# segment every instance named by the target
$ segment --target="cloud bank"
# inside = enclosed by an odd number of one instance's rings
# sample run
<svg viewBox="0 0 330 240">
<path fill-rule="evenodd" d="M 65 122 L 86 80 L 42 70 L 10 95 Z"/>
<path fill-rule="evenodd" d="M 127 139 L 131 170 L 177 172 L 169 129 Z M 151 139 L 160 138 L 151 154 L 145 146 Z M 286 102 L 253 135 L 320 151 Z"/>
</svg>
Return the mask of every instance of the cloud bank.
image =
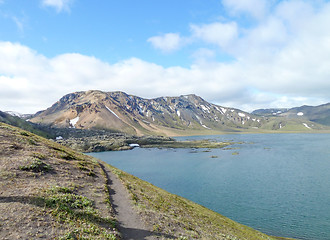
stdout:
<svg viewBox="0 0 330 240">
<path fill-rule="evenodd" d="M 182 47 L 199 42 L 199 46 L 192 55 L 195 60 L 189 67 L 172 66 L 165 67 L 134 57 L 112 64 L 102 61 L 97 58 L 76 53 L 65 53 L 52 58 L 48 58 L 32 49 L 19 43 L 0 42 L 0 110 L 12 110 L 24 113 L 32 113 L 47 108 L 65 94 L 76 91 L 95 89 L 106 91 L 122 91 L 147 98 L 163 96 L 173 96 L 194 93 L 213 103 L 238 108 L 249 111 L 258 108 L 299 106 L 304 104 L 317 105 L 330 101 L 330 31 L 328 27 L 330 20 L 330 3 L 318 1 L 284 1 L 270 7 L 263 5 L 264 12 L 268 15 L 257 16 L 251 9 L 245 7 L 245 1 L 241 0 L 235 5 L 229 1 L 222 2 L 232 9 L 232 14 L 250 14 L 252 18 L 260 19 L 251 27 L 246 28 L 238 21 L 218 21 L 209 23 L 191 24 L 186 27 L 190 29 L 190 36 L 183 36 L 179 33 L 170 33 L 152 37 L 148 40 L 155 48 L 167 53 L 177 51 Z M 232 61 L 222 62 L 216 60 L 218 52 L 232 56 Z"/>
</svg>

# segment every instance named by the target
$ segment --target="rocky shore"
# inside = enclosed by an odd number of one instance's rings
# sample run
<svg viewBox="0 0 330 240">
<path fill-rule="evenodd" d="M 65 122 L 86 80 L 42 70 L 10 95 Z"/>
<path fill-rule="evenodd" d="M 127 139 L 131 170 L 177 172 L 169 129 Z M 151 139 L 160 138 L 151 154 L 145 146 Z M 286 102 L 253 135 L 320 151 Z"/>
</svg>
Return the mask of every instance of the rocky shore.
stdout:
<svg viewBox="0 0 330 240">
<path fill-rule="evenodd" d="M 160 136 L 146 136 L 140 137 L 118 133 L 112 133 L 114 134 L 109 134 L 92 136 L 78 137 L 60 138 L 55 141 L 73 149 L 82 152 L 92 152 L 111 151 L 128 150 L 132 149 L 136 147 L 149 148 L 221 148 L 230 145 L 231 143 L 220 142 L 216 142 L 208 140 L 188 141 L 178 141 L 172 138 Z"/>
</svg>

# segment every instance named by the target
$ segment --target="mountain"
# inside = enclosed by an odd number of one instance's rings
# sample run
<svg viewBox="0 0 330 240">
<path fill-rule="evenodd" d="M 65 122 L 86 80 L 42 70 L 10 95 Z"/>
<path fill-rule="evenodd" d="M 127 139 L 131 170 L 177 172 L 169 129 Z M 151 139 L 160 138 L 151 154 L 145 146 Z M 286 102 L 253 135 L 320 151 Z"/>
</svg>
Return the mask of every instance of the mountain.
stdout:
<svg viewBox="0 0 330 240">
<path fill-rule="evenodd" d="M 152 99 L 146 99 L 120 92 L 85 91 L 87 92 L 77 92 L 66 95 L 49 108 L 44 111 L 39 112 L 29 121 L 56 127 L 88 129 L 106 129 L 139 135 L 150 134 L 155 134 L 172 135 L 178 132 L 209 131 L 237 131 L 240 129 L 246 129 L 259 128 L 267 122 L 266 118 L 256 116 L 237 109 L 224 107 L 209 103 L 200 97 L 192 94 L 175 97 L 163 97 Z"/>
<path fill-rule="evenodd" d="M 38 125 L 31 122 L 29 122 L 21 118 L 23 116 L 21 115 L 17 116 L 17 114 L 14 115 L 7 112 L 4 112 L 0 111 L 0 122 L 1 122 L 14 126 L 18 127 L 36 134 L 41 136 L 49 138 L 53 138 L 54 136 L 50 131 L 46 130 L 42 127 Z"/>
<path fill-rule="evenodd" d="M 4 113 L 6 113 L 12 116 L 21 118 L 22 119 L 28 119 L 34 115 L 32 114 L 23 114 L 18 112 L 12 111 L 7 111 Z"/>
<path fill-rule="evenodd" d="M 292 119 L 304 121 L 310 121 L 319 124 L 330 126 L 330 103 L 329 103 L 317 106 L 305 106 L 297 107 L 289 109 L 261 109 L 253 111 L 252 114 L 255 114 L 261 116 L 270 116 L 270 114 L 289 119 Z"/>
<path fill-rule="evenodd" d="M 193 94 L 176 97 L 162 97 L 151 99 L 146 99 L 121 92 L 105 92 L 93 90 L 67 94 L 49 108 L 34 115 L 29 121 L 46 126 L 58 128 L 85 129 L 103 129 L 115 132 L 122 132 L 140 136 L 143 135 L 163 135 L 168 136 L 202 134 L 215 134 L 221 132 L 230 132 L 293 131 L 329 130 L 329 127 L 322 125 L 328 121 L 327 115 L 319 114 L 319 118 L 315 119 L 314 113 L 308 114 L 307 107 L 303 110 L 295 109 L 282 109 L 260 110 L 251 114 L 238 109 L 216 105 L 208 102 L 200 97 Z M 304 111 L 307 114 L 302 117 L 300 111 Z"/>
<path fill-rule="evenodd" d="M 280 114 L 288 111 L 290 109 L 286 108 L 272 108 L 268 109 L 260 109 L 254 110 L 251 114 L 257 115 L 260 116 L 268 116 L 268 117 L 272 116 L 276 116 Z"/>
</svg>

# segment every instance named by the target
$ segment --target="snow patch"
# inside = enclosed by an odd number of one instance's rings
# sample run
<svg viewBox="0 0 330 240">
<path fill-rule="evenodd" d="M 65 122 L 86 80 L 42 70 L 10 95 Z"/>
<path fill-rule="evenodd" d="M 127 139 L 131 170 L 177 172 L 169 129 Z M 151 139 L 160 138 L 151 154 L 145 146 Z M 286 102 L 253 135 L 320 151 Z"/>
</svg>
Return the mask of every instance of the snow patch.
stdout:
<svg viewBox="0 0 330 240">
<path fill-rule="evenodd" d="M 310 129 L 312 128 L 310 127 L 305 123 L 302 124 L 307 128 Z"/>
<path fill-rule="evenodd" d="M 75 128 L 75 126 L 79 120 L 79 116 L 78 116 L 75 118 L 70 120 L 70 125 L 73 127 L 71 128 Z"/>
<path fill-rule="evenodd" d="M 141 106 L 142 105 L 138 105 L 139 107 L 140 112 L 144 113 L 143 105 Z"/>
<path fill-rule="evenodd" d="M 110 107 L 105 106 L 107 109 L 109 111 L 119 119 L 121 118 L 109 108 Z"/>
<path fill-rule="evenodd" d="M 204 128 L 208 129 L 212 129 L 203 124 L 201 124 Z"/>
<path fill-rule="evenodd" d="M 12 116 L 21 117 L 23 117 L 23 114 L 13 111 L 7 111 L 5 112 Z"/>
<path fill-rule="evenodd" d="M 205 106 L 204 105 L 200 105 L 202 108 L 204 112 L 206 112 L 210 113 L 209 109 Z"/>
<path fill-rule="evenodd" d="M 56 140 L 63 140 L 63 137 L 62 136 L 58 136 L 57 135 Z"/>
<path fill-rule="evenodd" d="M 214 107 L 223 115 L 226 113 L 227 109 L 221 107 L 220 106 L 221 110 L 216 106 Z"/>
<path fill-rule="evenodd" d="M 244 113 L 240 113 L 239 111 L 238 115 L 241 117 L 245 117 L 246 115 Z"/>
<path fill-rule="evenodd" d="M 303 112 L 299 112 L 298 111 L 297 116 L 303 116 L 305 114 Z"/>
<path fill-rule="evenodd" d="M 181 114 L 179 110 L 177 110 L 177 115 L 180 117 Z"/>
<path fill-rule="evenodd" d="M 136 143 L 133 143 L 129 144 L 129 146 L 134 148 L 135 147 L 140 147 L 140 145 Z"/>
<path fill-rule="evenodd" d="M 236 111 L 232 109 L 233 110 L 229 110 L 232 112 Z"/>
</svg>

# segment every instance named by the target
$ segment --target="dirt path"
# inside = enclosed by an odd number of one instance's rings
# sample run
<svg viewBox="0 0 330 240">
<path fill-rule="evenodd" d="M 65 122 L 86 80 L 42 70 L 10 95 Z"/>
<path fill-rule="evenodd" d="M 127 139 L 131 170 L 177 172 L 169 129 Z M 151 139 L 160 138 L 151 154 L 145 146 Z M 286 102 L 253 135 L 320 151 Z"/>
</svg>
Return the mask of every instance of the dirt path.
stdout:
<svg viewBox="0 0 330 240">
<path fill-rule="evenodd" d="M 99 164 L 105 173 L 108 179 L 108 184 L 112 206 L 114 210 L 118 223 L 117 227 L 121 234 L 124 240 L 150 240 L 157 239 L 156 234 L 151 231 L 144 225 L 139 216 L 134 210 L 132 205 L 127 191 L 124 187 L 120 180 L 106 167 L 101 163 Z"/>
</svg>

